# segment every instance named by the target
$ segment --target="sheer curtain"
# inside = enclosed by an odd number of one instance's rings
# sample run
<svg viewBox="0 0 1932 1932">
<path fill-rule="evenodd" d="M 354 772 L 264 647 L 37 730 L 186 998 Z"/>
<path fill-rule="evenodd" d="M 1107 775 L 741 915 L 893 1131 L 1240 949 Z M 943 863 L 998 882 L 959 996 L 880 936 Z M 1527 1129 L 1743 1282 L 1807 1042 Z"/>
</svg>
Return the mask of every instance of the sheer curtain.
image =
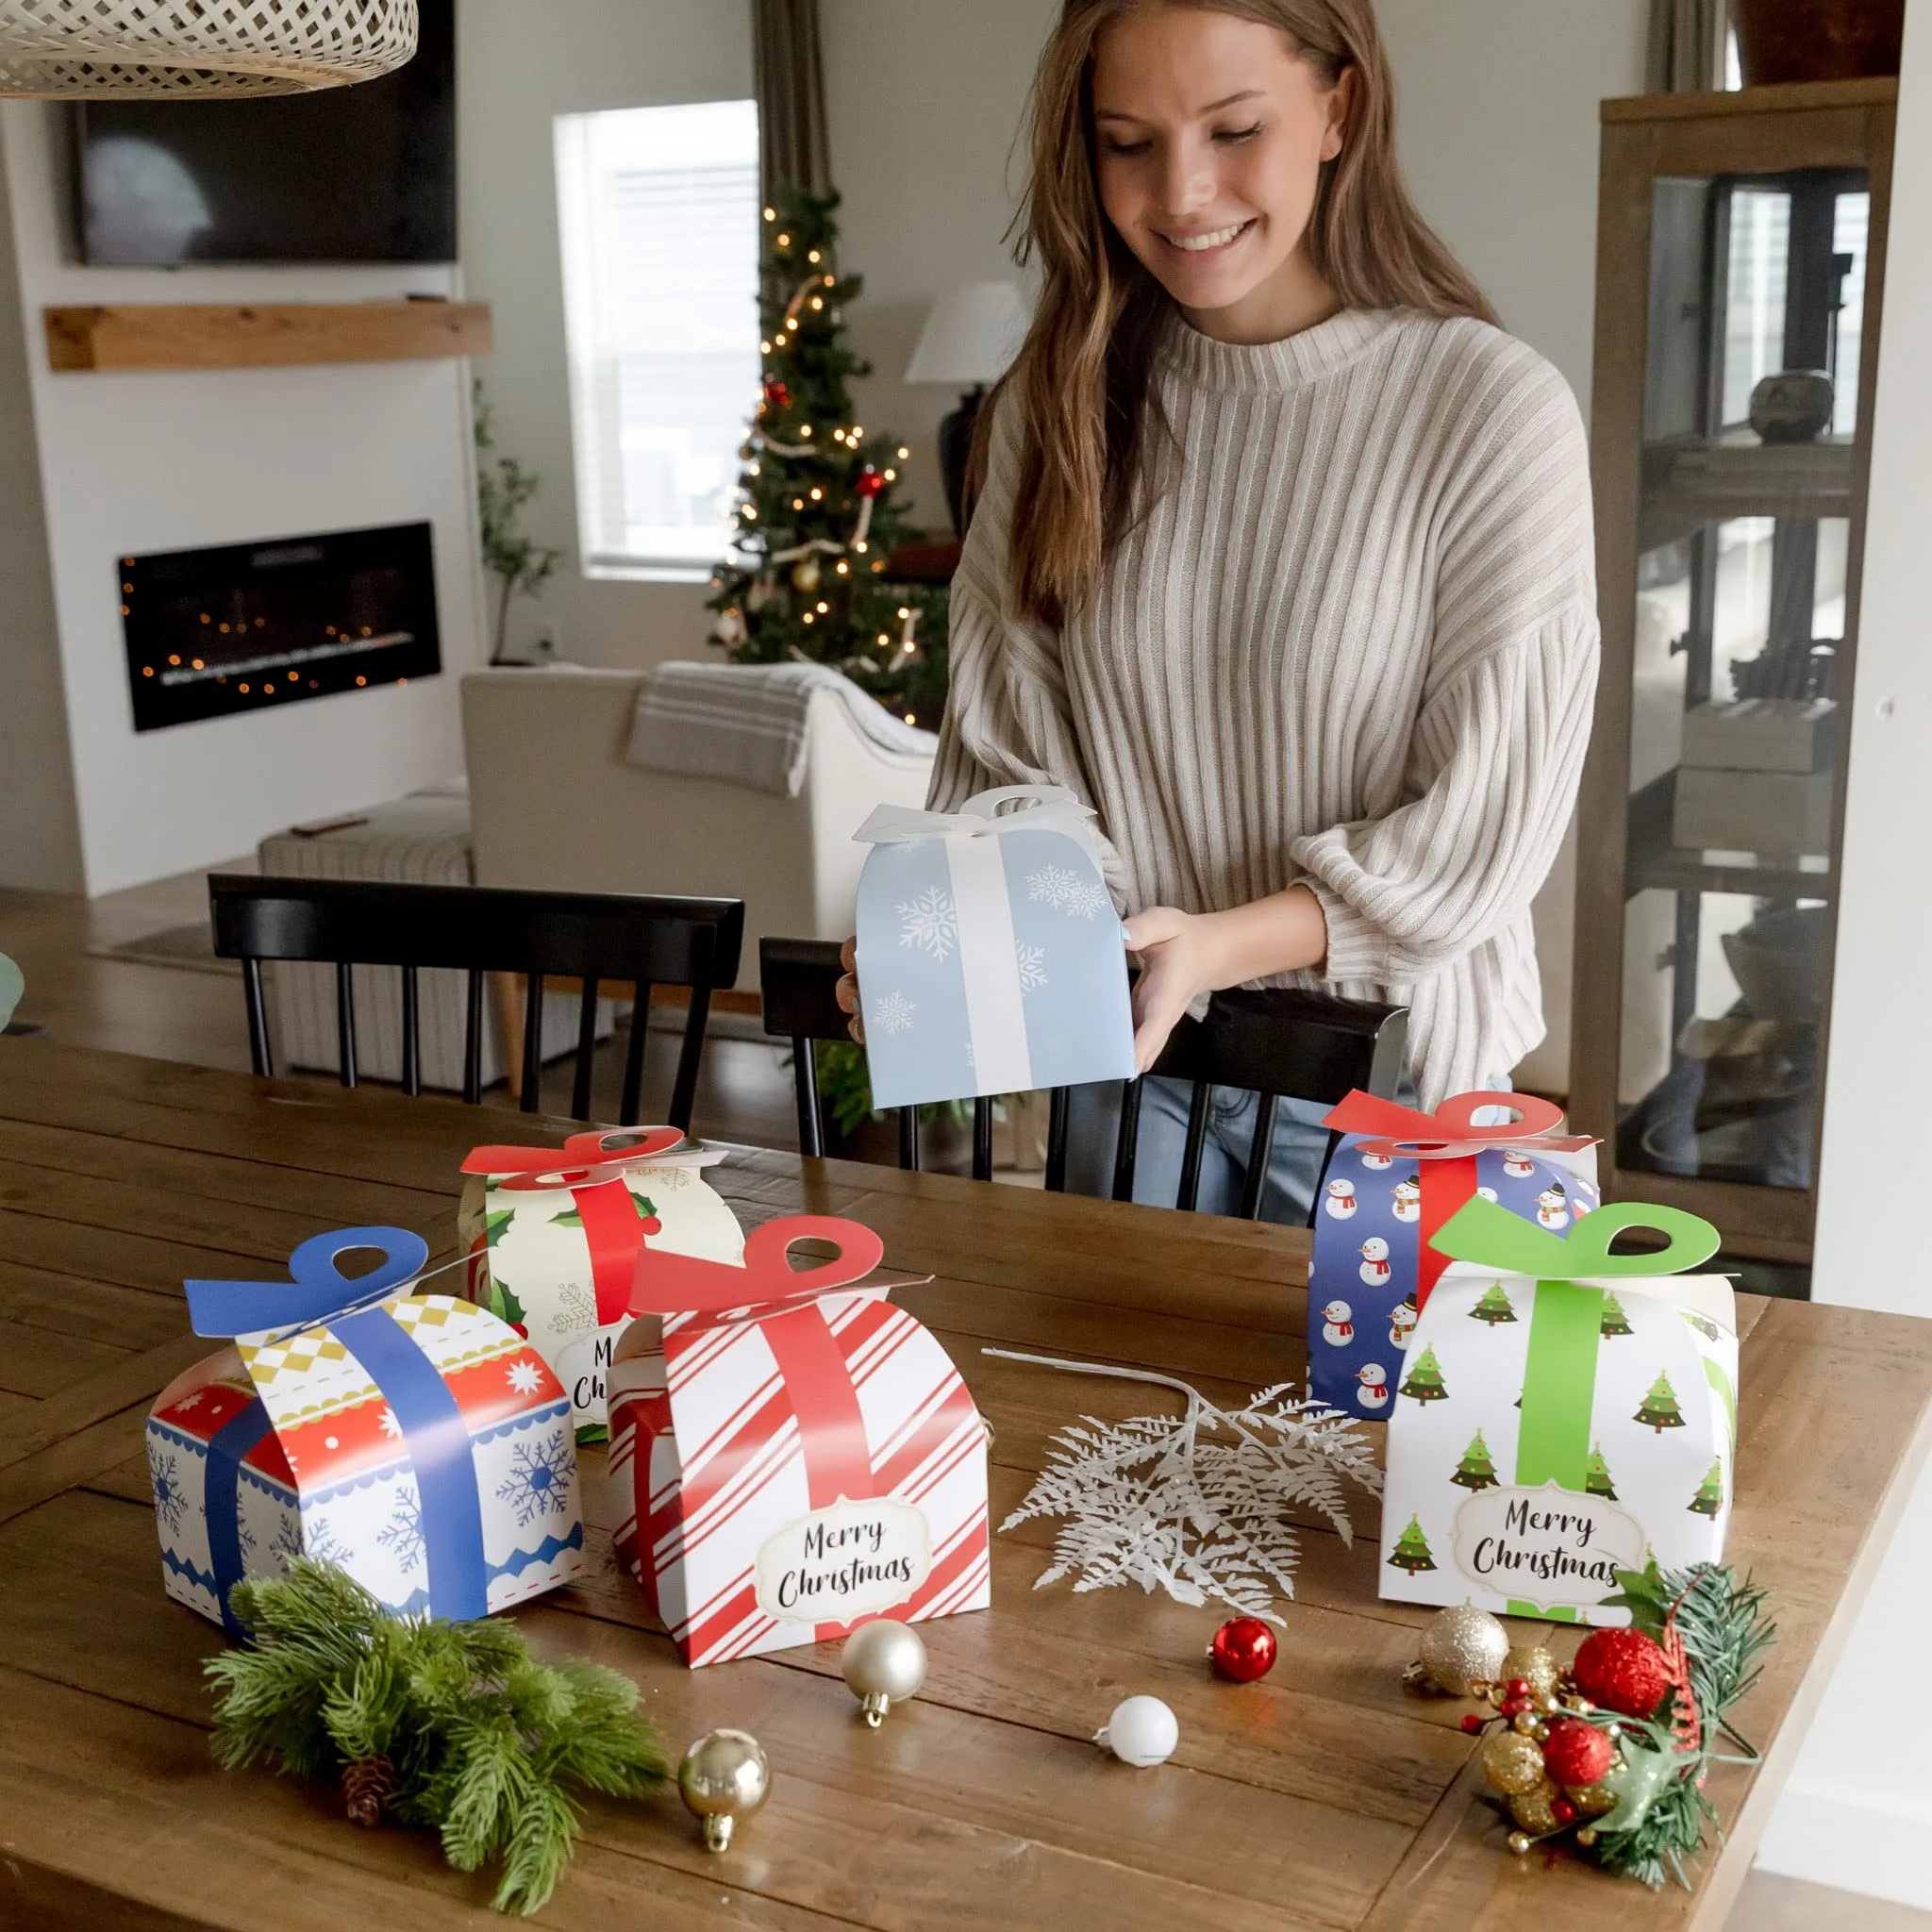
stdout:
<svg viewBox="0 0 1932 1932">
<path fill-rule="evenodd" d="M 788 185 L 817 193 L 829 192 L 831 187 L 817 0 L 752 0 L 755 90 L 759 122 L 760 190 L 767 206 L 779 187 Z"/>
<path fill-rule="evenodd" d="M 1651 0 L 1648 68 L 1649 92 L 1697 92 L 1724 88 L 1725 74 L 1725 52 L 1729 23 L 1728 0 Z"/>
</svg>

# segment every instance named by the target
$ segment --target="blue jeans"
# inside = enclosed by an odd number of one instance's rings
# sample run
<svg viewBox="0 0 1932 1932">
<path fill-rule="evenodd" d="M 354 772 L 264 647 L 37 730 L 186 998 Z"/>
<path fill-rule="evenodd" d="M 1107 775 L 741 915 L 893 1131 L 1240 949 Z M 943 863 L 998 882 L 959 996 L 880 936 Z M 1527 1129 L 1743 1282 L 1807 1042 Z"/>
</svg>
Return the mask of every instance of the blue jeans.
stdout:
<svg viewBox="0 0 1932 1932">
<path fill-rule="evenodd" d="M 1329 1130 L 1321 1124 L 1327 1105 L 1283 1098 L 1277 1102 L 1276 1123 L 1261 1200 L 1260 1219 L 1293 1225 L 1307 1225 L 1326 1158 Z M 1178 1193 L 1191 1095 L 1190 1082 L 1151 1075 L 1144 1082 L 1140 1118 L 1133 1199 L 1138 1203 L 1173 1208 Z M 1212 1089 L 1196 1205 L 1199 1212 L 1239 1214 L 1259 1097 L 1249 1091 Z M 1067 1191 L 1104 1198 L 1111 1195 L 1123 1086 L 1115 1082 L 1070 1088 Z M 1415 1088 L 1405 1074 L 1396 1097 L 1406 1106 L 1416 1105 Z M 1491 1078 L 1482 1085 L 1507 1091 L 1507 1078 Z"/>
</svg>

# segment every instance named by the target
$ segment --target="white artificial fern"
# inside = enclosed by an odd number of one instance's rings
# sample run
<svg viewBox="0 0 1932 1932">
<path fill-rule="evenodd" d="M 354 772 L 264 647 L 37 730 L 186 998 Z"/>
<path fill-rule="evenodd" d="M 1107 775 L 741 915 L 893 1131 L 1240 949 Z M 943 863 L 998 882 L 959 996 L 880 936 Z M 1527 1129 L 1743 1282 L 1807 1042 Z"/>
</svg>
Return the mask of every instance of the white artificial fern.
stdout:
<svg viewBox="0 0 1932 1932">
<path fill-rule="evenodd" d="M 1259 1391 L 1240 1411 L 1222 1410 L 1185 1382 L 1159 1374 L 987 1349 L 988 1354 L 1077 1372 L 1136 1379 L 1176 1390 L 1188 1399 L 1182 1415 L 1138 1417 L 1112 1424 L 1088 1416 L 1055 1437 L 1048 1462 L 1024 1502 L 1001 1525 L 1004 1531 L 1034 1518 L 1066 1517 L 1056 1537 L 1054 1563 L 1036 1580 L 1036 1589 L 1074 1574 L 1080 1592 L 1132 1582 L 1196 1607 L 1217 1598 L 1238 1612 L 1281 1623 L 1273 1607 L 1276 1593 L 1291 1598 L 1301 1542 L 1290 1512 L 1299 1507 L 1324 1516 L 1346 1543 L 1353 1535 L 1343 1498 L 1346 1478 L 1379 1495 L 1383 1482 L 1367 1441 L 1347 1416 L 1321 1404 L 1293 1398 L 1290 1383 Z"/>
</svg>

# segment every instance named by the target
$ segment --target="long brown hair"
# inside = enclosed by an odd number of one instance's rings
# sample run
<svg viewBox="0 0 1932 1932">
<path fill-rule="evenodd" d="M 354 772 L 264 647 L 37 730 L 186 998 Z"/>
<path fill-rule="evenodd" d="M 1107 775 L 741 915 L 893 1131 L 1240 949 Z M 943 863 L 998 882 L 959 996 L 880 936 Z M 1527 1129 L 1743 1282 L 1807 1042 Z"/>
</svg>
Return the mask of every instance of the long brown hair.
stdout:
<svg viewBox="0 0 1932 1932">
<path fill-rule="evenodd" d="M 1145 508 L 1141 482 L 1155 345 L 1172 302 L 1105 216 L 1094 177 L 1091 74 L 1096 38 L 1112 21 L 1153 5 L 1183 5 L 1229 14 L 1280 30 L 1328 88 L 1352 70 L 1357 77 L 1341 155 L 1326 166 L 1306 242 L 1313 263 L 1345 307 L 1407 308 L 1436 315 L 1498 320 L 1480 289 L 1415 210 L 1402 181 L 1395 147 L 1393 82 L 1371 0 L 1064 0 L 1060 19 L 1042 54 L 1029 103 L 1030 173 L 1017 219 L 1016 258 L 1041 264 L 1041 297 L 1024 345 L 1000 387 L 1018 409 L 1022 458 L 1009 540 L 1010 590 L 1020 614 L 1057 628 L 1091 598 L 1111 545 Z M 982 472 L 991 406 L 981 409 L 974 469 Z"/>
</svg>

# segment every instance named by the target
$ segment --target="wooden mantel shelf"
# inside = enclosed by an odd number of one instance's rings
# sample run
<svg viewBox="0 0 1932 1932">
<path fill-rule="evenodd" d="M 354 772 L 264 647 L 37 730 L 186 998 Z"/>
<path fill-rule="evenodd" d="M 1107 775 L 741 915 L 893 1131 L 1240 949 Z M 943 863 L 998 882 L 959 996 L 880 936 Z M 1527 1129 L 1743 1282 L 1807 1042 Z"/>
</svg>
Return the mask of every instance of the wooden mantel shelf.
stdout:
<svg viewBox="0 0 1932 1932">
<path fill-rule="evenodd" d="M 143 305 L 49 308 L 43 311 L 50 366 L 56 372 L 234 368 L 468 357 L 487 354 L 492 345 L 490 305 L 467 302 L 397 300 L 336 304 Z"/>
</svg>

